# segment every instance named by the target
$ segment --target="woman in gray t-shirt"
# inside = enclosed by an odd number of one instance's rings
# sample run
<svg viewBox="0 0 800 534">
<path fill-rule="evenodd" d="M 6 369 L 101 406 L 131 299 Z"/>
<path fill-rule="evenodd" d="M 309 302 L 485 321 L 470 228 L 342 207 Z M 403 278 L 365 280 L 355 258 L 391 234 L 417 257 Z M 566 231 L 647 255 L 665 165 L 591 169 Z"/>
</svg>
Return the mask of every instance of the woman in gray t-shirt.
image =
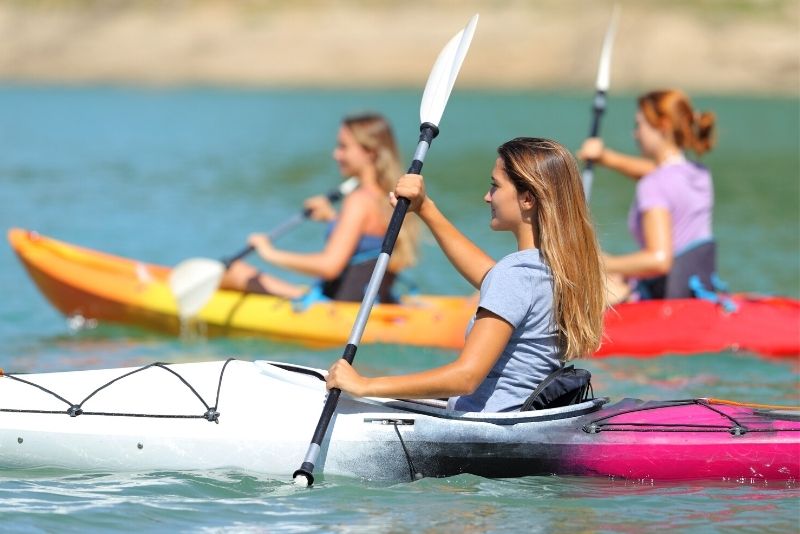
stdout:
<svg viewBox="0 0 800 534">
<path fill-rule="evenodd" d="M 329 371 L 327 385 L 357 396 L 414 398 L 449 397 L 453 410 L 492 412 L 518 410 L 544 377 L 556 369 L 561 362 L 592 354 L 600 344 L 604 303 L 603 278 L 598 247 L 583 193 L 578 167 L 570 152 L 555 141 L 533 138 L 516 138 L 501 145 L 492 171 L 490 187 L 484 198 L 491 211 L 490 227 L 494 230 L 511 232 L 517 240 L 517 250 L 496 262 L 453 226 L 426 194 L 423 178 L 418 175 L 405 175 L 398 183 L 395 194 L 410 199 L 409 211 L 417 212 L 455 268 L 475 287 L 480 289 L 480 299 L 475 316 L 468 329 L 464 348 L 454 361 L 438 368 L 406 375 L 369 378 L 360 375 L 342 358 Z"/>
</svg>

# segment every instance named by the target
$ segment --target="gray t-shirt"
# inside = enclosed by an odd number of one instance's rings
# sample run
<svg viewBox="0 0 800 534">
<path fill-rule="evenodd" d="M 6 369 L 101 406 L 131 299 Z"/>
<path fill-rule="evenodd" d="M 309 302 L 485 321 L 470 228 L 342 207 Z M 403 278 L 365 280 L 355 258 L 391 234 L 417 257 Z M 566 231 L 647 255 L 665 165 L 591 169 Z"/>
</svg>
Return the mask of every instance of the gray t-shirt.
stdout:
<svg viewBox="0 0 800 534">
<path fill-rule="evenodd" d="M 488 272 L 481 285 L 479 306 L 501 317 L 514 327 L 510 340 L 488 375 L 473 394 L 450 398 L 449 407 L 457 411 L 478 412 L 498 412 L 518 410 L 533 391 L 545 377 L 560 367 L 560 353 L 557 343 L 557 332 L 553 312 L 553 279 L 550 269 L 541 259 L 539 249 L 527 249 L 510 254 L 502 259 Z M 467 330 L 468 334 L 472 327 L 472 321 Z"/>
</svg>

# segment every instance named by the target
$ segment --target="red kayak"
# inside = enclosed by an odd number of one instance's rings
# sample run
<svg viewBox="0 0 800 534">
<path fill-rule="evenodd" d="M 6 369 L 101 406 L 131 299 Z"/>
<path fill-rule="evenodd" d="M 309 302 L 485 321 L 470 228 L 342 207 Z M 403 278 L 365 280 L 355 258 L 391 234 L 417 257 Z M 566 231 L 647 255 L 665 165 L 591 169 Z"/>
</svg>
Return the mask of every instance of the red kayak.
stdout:
<svg viewBox="0 0 800 534">
<path fill-rule="evenodd" d="M 727 350 L 746 351 L 774 357 L 797 357 L 800 353 L 800 300 L 784 297 L 772 297 L 742 294 L 730 296 L 728 306 L 736 309 L 730 312 L 721 304 L 701 299 L 652 300 L 620 304 L 609 310 L 605 318 L 605 339 L 596 356 L 623 355 L 646 357 L 661 355 L 667 353 L 682 354 L 716 352 Z"/>
</svg>

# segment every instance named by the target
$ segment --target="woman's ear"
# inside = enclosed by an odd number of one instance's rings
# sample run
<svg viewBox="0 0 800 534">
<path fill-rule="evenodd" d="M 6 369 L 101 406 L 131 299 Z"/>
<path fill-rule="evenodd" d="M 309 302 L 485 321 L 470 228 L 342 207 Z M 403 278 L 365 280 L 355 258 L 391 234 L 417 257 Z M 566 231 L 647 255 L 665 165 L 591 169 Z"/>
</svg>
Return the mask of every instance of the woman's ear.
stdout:
<svg viewBox="0 0 800 534">
<path fill-rule="evenodd" d="M 525 191 L 522 196 L 522 206 L 527 209 L 529 209 L 533 207 L 535 203 L 534 197 L 531 191 Z"/>
<path fill-rule="evenodd" d="M 657 128 L 664 137 L 668 139 L 672 137 L 672 131 L 671 124 L 668 118 L 664 117 L 659 120 L 659 123 Z"/>
</svg>

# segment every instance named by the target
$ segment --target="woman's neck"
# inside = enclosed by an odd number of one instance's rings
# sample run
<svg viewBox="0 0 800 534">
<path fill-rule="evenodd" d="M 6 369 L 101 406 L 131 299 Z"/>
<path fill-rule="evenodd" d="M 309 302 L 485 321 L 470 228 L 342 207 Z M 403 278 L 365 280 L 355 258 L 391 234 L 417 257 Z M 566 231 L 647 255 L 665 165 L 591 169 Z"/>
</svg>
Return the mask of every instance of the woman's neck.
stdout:
<svg viewBox="0 0 800 534">
<path fill-rule="evenodd" d="M 535 225 L 528 223 L 524 223 L 514 232 L 517 242 L 519 251 L 536 248 L 539 248 L 538 237 L 538 230 Z"/>
<path fill-rule="evenodd" d="M 379 184 L 378 183 L 376 170 L 371 168 L 372 169 L 364 169 L 359 176 L 360 185 L 364 190 L 378 192 L 382 192 Z"/>
<path fill-rule="evenodd" d="M 657 153 L 655 158 L 657 165 L 661 166 L 670 164 L 679 163 L 686 161 L 684 154 L 677 146 L 671 145 L 664 145 Z"/>
</svg>

